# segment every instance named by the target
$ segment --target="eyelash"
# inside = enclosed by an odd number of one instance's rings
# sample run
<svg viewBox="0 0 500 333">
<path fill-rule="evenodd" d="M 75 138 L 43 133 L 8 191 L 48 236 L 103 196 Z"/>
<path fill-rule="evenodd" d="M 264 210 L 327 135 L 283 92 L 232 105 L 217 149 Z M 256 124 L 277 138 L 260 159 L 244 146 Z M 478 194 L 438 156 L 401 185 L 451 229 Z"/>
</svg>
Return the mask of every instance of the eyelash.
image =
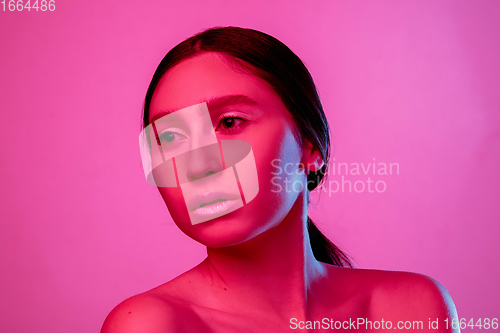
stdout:
<svg viewBox="0 0 500 333">
<path fill-rule="evenodd" d="M 216 128 L 215 131 L 224 134 L 230 134 L 234 132 L 236 130 L 240 130 L 241 128 L 241 124 L 246 121 L 245 119 L 238 117 L 234 115 L 227 114 L 218 120 L 218 123 Z M 230 128 L 221 128 L 224 121 L 228 120 L 226 119 L 233 119 L 239 121 L 240 121 L 240 123 Z"/>
<path fill-rule="evenodd" d="M 159 135 L 156 136 L 155 134 L 156 140 L 158 145 L 161 145 L 162 141 L 166 144 L 169 145 L 173 145 L 177 144 L 180 141 L 182 141 L 182 139 L 178 140 L 171 141 L 171 142 L 166 139 L 169 136 L 173 134 L 174 136 L 178 136 L 185 137 L 187 136 L 183 133 L 178 132 L 180 131 L 167 130 L 157 134 Z M 166 134 L 169 133 L 171 134 Z"/>
</svg>

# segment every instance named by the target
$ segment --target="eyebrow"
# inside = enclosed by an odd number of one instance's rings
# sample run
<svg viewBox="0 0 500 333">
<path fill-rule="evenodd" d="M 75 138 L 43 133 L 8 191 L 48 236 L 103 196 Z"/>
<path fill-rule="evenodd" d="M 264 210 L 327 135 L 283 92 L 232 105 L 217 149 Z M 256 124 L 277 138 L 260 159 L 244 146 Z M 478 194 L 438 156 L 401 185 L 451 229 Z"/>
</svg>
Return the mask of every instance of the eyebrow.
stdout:
<svg viewBox="0 0 500 333">
<path fill-rule="evenodd" d="M 256 106 L 259 104 L 249 97 L 245 95 L 225 95 L 223 96 L 218 96 L 207 99 L 209 100 L 204 100 L 198 104 L 206 102 L 209 111 L 211 110 L 220 109 L 224 107 L 236 105 L 241 105 Z M 150 124 L 154 122 L 158 119 L 162 117 L 179 110 L 163 110 L 153 117 L 149 123 Z"/>
</svg>

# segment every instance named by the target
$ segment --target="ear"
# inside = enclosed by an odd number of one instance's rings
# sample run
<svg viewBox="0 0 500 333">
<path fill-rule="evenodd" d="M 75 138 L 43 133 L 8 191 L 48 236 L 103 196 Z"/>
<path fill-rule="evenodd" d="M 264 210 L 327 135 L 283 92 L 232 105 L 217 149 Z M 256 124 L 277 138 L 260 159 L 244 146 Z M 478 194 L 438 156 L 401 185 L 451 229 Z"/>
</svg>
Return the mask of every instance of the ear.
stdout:
<svg viewBox="0 0 500 333">
<path fill-rule="evenodd" d="M 309 171 L 315 172 L 321 170 L 321 169 L 324 165 L 324 161 L 319 150 L 315 147 L 309 142 L 305 142 L 304 148 L 303 151 L 303 159 L 306 169 Z"/>
</svg>

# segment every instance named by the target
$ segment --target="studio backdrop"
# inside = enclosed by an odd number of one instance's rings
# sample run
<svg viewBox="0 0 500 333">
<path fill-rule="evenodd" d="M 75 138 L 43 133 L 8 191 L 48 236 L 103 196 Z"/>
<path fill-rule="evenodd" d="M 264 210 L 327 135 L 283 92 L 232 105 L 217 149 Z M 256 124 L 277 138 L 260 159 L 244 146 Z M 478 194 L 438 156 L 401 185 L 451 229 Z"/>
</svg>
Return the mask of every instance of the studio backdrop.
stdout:
<svg viewBox="0 0 500 333">
<path fill-rule="evenodd" d="M 460 319 L 500 318 L 499 210 L 500 162 L 500 64 L 500 1 L 417 0 L 344 1 L 336 0 L 284 1 L 127 1 L 38 1 L 36 10 L 33 3 L 6 0 L 0 4 L 0 250 L 0 332 L 98 332 L 108 312 L 126 298 L 166 282 L 202 261 L 206 248 L 185 236 L 174 224 L 158 192 L 144 177 L 139 146 L 143 100 L 153 72 L 167 51 L 185 38 L 213 26 L 239 26 L 260 30 L 281 40 L 304 61 L 315 81 L 331 128 L 333 150 L 329 176 L 323 187 L 312 195 L 311 216 L 321 230 L 350 256 L 357 268 L 411 271 L 431 276 L 445 286 L 455 302 Z"/>
</svg>

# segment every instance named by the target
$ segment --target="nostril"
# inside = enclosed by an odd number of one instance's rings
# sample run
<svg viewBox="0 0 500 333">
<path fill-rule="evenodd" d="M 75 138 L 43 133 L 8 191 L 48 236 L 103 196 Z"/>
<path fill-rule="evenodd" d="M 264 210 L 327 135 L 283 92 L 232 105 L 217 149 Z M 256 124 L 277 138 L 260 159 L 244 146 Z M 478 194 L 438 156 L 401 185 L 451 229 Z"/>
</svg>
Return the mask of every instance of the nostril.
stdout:
<svg viewBox="0 0 500 333">
<path fill-rule="evenodd" d="M 180 176 L 179 180 L 182 184 L 187 181 L 195 181 L 218 173 L 223 170 L 222 165 L 222 158 L 218 143 L 194 149 L 178 156 L 176 159 Z"/>
<path fill-rule="evenodd" d="M 217 173 L 214 171 L 210 171 L 206 173 L 205 176 L 206 177 L 210 176 L 211 175 Z"/>
<path fill-rule="evenodd" d="M 189 181 L 193 181 L 201 179 L 212 175 L 217 173 L 218 171 L 211 170 L 204 173 L 202 172 L 190 172 L 187 176 L 187 178 Z"/>
</svg>

